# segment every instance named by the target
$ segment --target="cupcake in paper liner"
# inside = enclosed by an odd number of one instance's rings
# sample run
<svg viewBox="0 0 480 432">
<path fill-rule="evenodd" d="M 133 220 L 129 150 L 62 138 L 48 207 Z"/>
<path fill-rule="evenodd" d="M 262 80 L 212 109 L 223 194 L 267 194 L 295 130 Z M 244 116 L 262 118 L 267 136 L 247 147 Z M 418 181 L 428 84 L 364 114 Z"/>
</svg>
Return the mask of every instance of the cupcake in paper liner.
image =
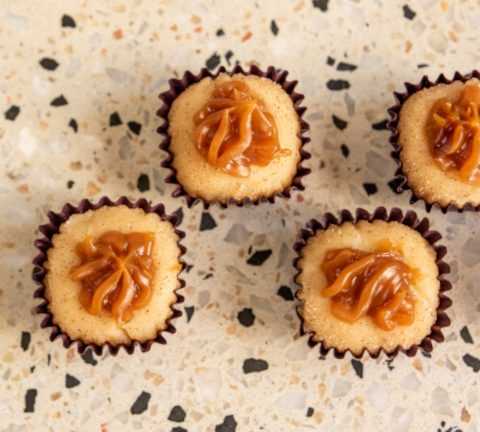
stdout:
<svg viewBox="0 0 480 432">
<path fill-rule="evenodd" d="M 298 255 L 294 262 L 297 272 L 295 280 L 299 286 L 296 296 L 300 301 L 297 311 L 301 321 L 301 334 L 309 334 L 309 343 L 312 347 L 319 343 L 321 353 L 326 355 L 332 349 L 336 357 L 342 358 L 347 351 L 359 359 L 366 351 L 374 358 L 382 352 L 392 356 L 401 351 L 412 357 L 420 347 L 428 353 L 433 349 L 432 341 L 443 342 L 442 327 L 448 326 L 450 321 L 445 311 L 452 303 L 444 293 L 452 287 L 444 277 L 450 268 L 442 259 L 446 253 L 446 247 L 436 245 L 441 236 L 438 232 L 430 230 L 428 218 L 421 219 L 412 211 L 402 212 L 398 207 L 389 211 L 380 206 L 372 214 L 360 208 L 354 214 L 345 210 L 337 217 L 330 213 L 318 220 L 311 220 L 301 232 L 294 248 Z"/>
<path fill-rule="evenodd" d="M 179 276 L 184 266 L 182 259 L 185 249 L 180 243 L 185 234 L 178 230 L 176 217 L 166 215 L 163 204 L 153 206 L 145 199 L 132 202 L 123 197 L 114 202 L 105 196 L 95 204 L 87 200 L 81 201 L 77 207 L 67 203 L 59 213 L 48 212 L 49 223 L 38 227 L 43 236 L 34 242 L 39 252 L 34 261 L 33 279 L 40 285 L 34 295 L 44 301 L 37 308 L 37 313 L 46 315 L 40 326 L 51 328 L 51 340 L 61 337 L 65 348 L 78 341 L 78 351 L 83 352 L 89 345 L 99 355 L 106 345 L 113 354 L 122 346 L 131 354 L 137 344 L 142 351 L 148 351 L 153 342 L 167 343 L 161 332 L 175 333 L 175 329 L 170 321 L 182 314 L 173 307 L 184 300 L 176 291 L 184 286 L 184 282 Z"/>
<path fill-rule="evenodd" d="M 394 148 L 392 155 L 398 166 L 395 177 L 390 184 L 397 193 L 410 189 L 412 193 L 411 203 L 420 199 L 424 200 L 428 212 L 433 205 L 445 211 L 452 209 L 463 210 L 479 210 L 480 203 L 480 72 L 474 71 L 466 76 L 456 72 L 452 79 L 448 79 L 442 74 L 433 83 L 425 75 L 418 84 L 405 83 L 406 91 L 402 93 L 394 93 L 398 103 L 388 110 L 390 117 L 389 128 L 392 132 L 390 141 Z"/>
<path fill-rule="evenodd" d="M 265 71 L 255 66 L 246 71 L 237 65 L 233 70 L 229 71 L 222 67 L 215 74 L 203 68 L 197 76 L 187 71 L 182 78 L 169 80 L 170 89 L 160 95 L 163 105 L 158 112 L 164 123 L 158 130 L 165 138 L 160 147 L 169 154 L 163 165 L 172 171 L 166 182 L 178 185 L 172 196 L 185 196 L 189 206 L 200 200 L 207 206 L 211 203 L 242 205 L 246 203 L 273 202 L 276 196 L 289 197 L 293 189 L 303 190 L 302 177 L 311 171 L 301 165 L 311 156 L 303 147 L 311 140 L 305 135 L 309 127 L 303 118 L 306 108 L 300 105 L 304 96 L 294 91 L 298 81 L 287 81 L 287 71 L 270 67 Z"/>
</svg>

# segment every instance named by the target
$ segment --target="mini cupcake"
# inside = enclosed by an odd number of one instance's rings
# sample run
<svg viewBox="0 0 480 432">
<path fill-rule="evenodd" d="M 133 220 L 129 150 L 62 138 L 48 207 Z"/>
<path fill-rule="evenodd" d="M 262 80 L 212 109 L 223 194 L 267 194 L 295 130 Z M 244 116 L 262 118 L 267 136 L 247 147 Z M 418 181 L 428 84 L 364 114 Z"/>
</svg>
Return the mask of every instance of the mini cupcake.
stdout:
<svg viewBox="0 0 480 432">
<path fill-rule="evenodd" d="M 390 127 L 393 133 L 391 140 L 396 150 L 393 155 L 400 165 L 392 184 L 399 190 L 410 188 L 415 198 L 425 200 L 428 210 L 434 203 L 443 209 L 450 207 L 460 209 L 480 206 L 480 82 L 477 77 L 465 77 L 457 74 L 452 82 L 441 76 L 434 84 L 424 78 L 418 86 L 407 85 L 407 94 L 396 94 L 400 104 L 389 110 L 392 117 Z"/>
<path fill-rule="evenodd" d="M 187 72 L 182 80 L 170 81 L 170 90 L 160 96 L 165 104 L 158 113 L 166 121 L 158 131 L 167 136 L 162 146 L 171 155 L 164 165 L 171 168 L 174 173 L 167 181 L 179 184 L 179 189 L 174 192 L 174 196 L 186 195 L 190 206 L 198 199 L 207 204 L 216 202 L 220 204 L 271 201 L 278 195 L 288 196 L 292 186 L 303 190 L 300 177 L 310 172 L 299 164 L 310 156 L 301 148 L 309 140 L 302 135 L 309 127 L 301 118 L 305 109 L 299 106 L 303 96 L 293 92 L 296 82 L 286 82 L 287 73 L 270 67 L 266 73 L 253 66 L 248 73 L 238 67 L 228 74 L 223 67 L 215 75 L 204 69 L 197 77 Z"/>
<path fill-rule="evenodd" d="M 39 313 L 47 314 L 47 318 L 42 322 L 42 327 L 53 327 L 51 340 L 61 334 L 66 347 L 78 340 L 80 352 L 90 344 L 98 353 L 105 344 L 115 351 L 122 345 L 131 353 L 135 344 L 139 343 L 143 350 L 147 350 L 153 341 L 166 343 L 160 332 L 174 330 L 170 323 L 171 319 L 182 314 L 172 306 L 184 299 L 175 292 L 184 284 L 178 277 L 183 267 L 181 259 L 184 249 L 179 243 L 184 234 L 175 228 L 175 220 L 165 215 L 163 205 L 153 207 L 145 200 L 140 200 L 133 204 L 124 197 L 114 203 L 105 198 L 95 205 L 84 199 L 77 208 L 67 204 L 60 214 L 49 213 L 50 224 L 41 226 L 40 231 L 45 235 L 35 243 L 40 252 L 34 261 L 35 266 L 33 277 L 41 285 L 35 295 L 46 300 L 38 309 Z"/>
<path fill-rule="evenodd" d="M 342 212 L 340 220 L 328 213 L 322 222 L 313 219 L 302 232 L 295 248 L 299 255 L 295 262 L 298 272 L 296 281 L 300 286 L 296 296 L 301 302 L 298 312 L 302 322 L 302 332 L 309 333 L 312 346 L 320 342 L 322 354 L 332 349 L 339 358 L 348 351 L 360 358 L 366 350 L 372 356 L 378 356 L 381 351 L 394 356 L 400 349 L 410 355 L 416 354 L 419 345 L 426 351 L 433 349 L 431 340 L 442 341 L 441 327 L 449 325 L 449 320 L 444 311 L 452 302 L 442 293 L 450 288 L 450 284 L 441 276 L 449 271 L 448 265 L 440 261 L 447 251 L 443 246 L 433 246 L 441 237 L 437 232 L 429 231 L 428 219 L 419 220 L 414 212 L 406 212 L 405 217 L 399 209 L 394 209 L 388 214 L 384 208 L 378 208 L 372 216 L 364 210 L 358 210 L 356 218 L 346 211 Z"/>
</svg>

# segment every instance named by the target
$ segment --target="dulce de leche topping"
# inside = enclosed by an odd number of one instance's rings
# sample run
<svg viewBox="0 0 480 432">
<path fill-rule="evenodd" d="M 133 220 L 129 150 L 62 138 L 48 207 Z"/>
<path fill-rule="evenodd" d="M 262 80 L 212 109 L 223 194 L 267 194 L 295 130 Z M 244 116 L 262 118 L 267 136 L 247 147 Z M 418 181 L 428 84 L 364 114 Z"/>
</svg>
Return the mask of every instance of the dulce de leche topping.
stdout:
<svg viewBox="0 0 480 432">
<path fill-rule="evenodd" d="M 454 101 L 443 98 L 436 102 L 432 109 L 430 127 L 432 134 L 432 153 L 435 159 L 445 171 L 455 171 L 459 178 L 466 182 L 473 182 L 477 180 L 480 160 L 480 117 L 479 113 L 480 101 L 480 85 L 467 84 L 464 88 L 458 100 Z"/>
<path fill-rule="evenodd" d="M 154 236 L 150 233 L 130 233 L 126 234 L 116 231 L 111 231 L 105 233 L 96 239 L 89 237 L 77 245 L 76 251 L 81 261 L 80 265 L 72 268 L 70 275 L 73 280 L 81 282 L 83 289 L 80 295 L 80 301 L 90 314 L 99 315 L 105 312 L 112 315 L 118 322 L 125 322 L 131 319 L 135 310 L 142 308 L 148 304 L 152 295 L 152 288 L 151 284 L 154 270 L 152 255 Z"/>
<path fill-rule="evenodd" d="M 279 146 L 278 133 L 274 118 L 265 108 L 261 102 L 253 96 L 247 84 L 239 80 L 230 80 L 217 85 L 210 99 L 206 104 L 194 117 L 195 130 L 194 137 L 198 149 L 206 158 L 209 164 L 221 169 L 231 175 L 246 177 L 250 172 L 250 165 L 267 166 L 274 157 L 290 154 L 289 150 L 281 150 Z"/>
<path fill-rule="evenodd" d="M 382 329 L 388 331 L 400 325 L 404 326 L 412 324 L 414 317 L 414 304 L 410 286 L 412 278 L 412 272 L 399 254 L 395 252 L 386 251 L 370 253 L 354 249 L 345 248 L 332 250 L 327 253 L 322 264 L 322 269 L 329 285 L 322 291 L 322 295 L 331 299 L 331 312 L 339 319 L 348 323 L 352 323 L 364 316 L 369 315 L 375 324 Z"/>
</svg>

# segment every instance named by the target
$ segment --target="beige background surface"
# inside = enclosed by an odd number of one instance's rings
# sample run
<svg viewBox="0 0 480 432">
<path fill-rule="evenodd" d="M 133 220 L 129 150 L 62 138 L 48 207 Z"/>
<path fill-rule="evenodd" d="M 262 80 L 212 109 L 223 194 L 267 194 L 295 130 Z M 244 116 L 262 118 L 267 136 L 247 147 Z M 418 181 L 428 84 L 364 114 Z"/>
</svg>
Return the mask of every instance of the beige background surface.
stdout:
<svg viewBox="0 0 480 432">
<path fill-rule="evenodd" d="M 357 375 L 361 365 L 348 359 L 320 358 L 317 350 L 310 350 L 300 336 L 293 303 L 275 294 L 282 284 L 294 289 L 291 247 L 298 229 L 311 217 L 345 207 L 408 206 L 408 195 L 395 196 L 387 185 L 396 167 L 389 157 L 388 133 L 380 128 L 395 89 L 400 90 L 404 81 L 418 81 L 424 73 L 433 78 L 443 71 L 450 77 L 456 69 L 466 73 L 479 64 L 478 34 L 480 10 L 478 1 L 408 1 L 414 17 L 401 1 L 306 0 L 278 1 L 52 1 L 0 0 L 0 345 L 0 431 L 115 431 L 120 430 L 191 431 L 367 431 L 477 431 L 480 427 L 479 375 L 480 341 L 478 278 L 480 259 L 478 214 L 431 214 L 432 224 L 446 235 L 453 272 L 453 325 L 446 330 L 447 342 L 436 347 L 431 357 L 362 360 L 363 379 Z M 187 260 L 194 266 L 186 276 L 185 306 L 195 308 L 189 323 L 185 315 L 176 320 L 177 335 L 167 335 L 167 346 L 155 345 L 148 354 L 104 356 L 93 361 L 48 340 L 49 332 L 39 328 L 40 317 L 32 315 L 34 286 L 30 278 L 36 227 L 46 220 L 46 212 L 83 197 L 96 198 L 106 194 L 114 198 L 124 194 L 164 202 L 170 212 L 184 206 L 183 229 L 189 232 Z M 159 105 L 157 97 L 172 77 L 217 61 L 224 65 L 235 61 L 288 68 L 305 95 L 311 129 L 312 173 L 306 180 L 306 193 L 296 193 L 291 200 L 253 208 L 210 209 L 217 227 L 199 232 L 202 208 L 186 209 L 182 200 L 170 198 L 173 187 L 165 184 L 155 112 Z M 265 360 L 269 369 L 245 375 L 243 365 L 248 358 Z M 273 250 L 261 267 L 246 264 L 255 250 Z M 236 314 L 250 307 L 256 318 L 251 328 L 240 325 Z M 181 404 L 187 416 L 182 424 L 167 420 L 173 406 Z M 136 184 L 140 175 L 149 175 L 150 190 L 140 193 Z M 56 70 L 47 70 L 38 63 L 45 56 L 59 62 Z M 76 28 L 61 26 L 63 13 L 73 17 Z M 376 183 L 379 192 L 368 196 L 362 183 Z M 117 111 L 123 124 L 110 128 L 108 119 Z M 349 122 L 342 131 L 334 126 L 332 115 Z M 56 107 L 50 103 L 62 93 L 69 104 Z M 132 120 L 143 125 L 138 136 L 127 126 Z M 331 79 L 339 81 L 347 89 L 332 91 Z M 68 126 L 73 118 L 78 125 L 78 133 Z M 341 62 L 358 66 L 349 72 Z M 414 207 L 423 216 L 424 208 L 419 204 Z M 15 118 L 13 104 L 21 110 Z"/>
</svg>

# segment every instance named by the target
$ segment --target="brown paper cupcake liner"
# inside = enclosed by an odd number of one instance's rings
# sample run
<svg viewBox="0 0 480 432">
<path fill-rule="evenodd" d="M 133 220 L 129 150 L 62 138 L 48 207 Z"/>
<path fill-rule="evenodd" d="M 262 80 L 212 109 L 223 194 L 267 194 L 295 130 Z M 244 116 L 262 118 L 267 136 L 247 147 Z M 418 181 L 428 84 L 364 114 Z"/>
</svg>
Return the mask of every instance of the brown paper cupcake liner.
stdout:
<svg viewBox="0 0 480 432">
<path fill-rule="evenodd" d="M 403 352 L 409 357 L 414 356 L 420 347 L 426 352 L 431 352 L 433 348 L 433 341 L 441 342 L 445 339 L 441 329 L 450 325 L 450 320 L 445 311 L 453 303 L 444 293 L 452 288 L 451 284 L 444 276 L 450 272 L 450 266 L 443 260 L 447 252 L 447 247 L 435 244 L 443 237 L 439 233 L 430 229 L 430 221 L 426 218 L 420 219 L 414 211 L 410 210 L 404 213 L 398 208 L 392 208 L 389 213 L 385 207 L 379 207 L 371 213 L 359 207 L 354 214 L 348 210 L 342 210 L 338 217 L 331 213 L 327 213 L 320 218 L 310 220 L 300 232 L 294 247 L 297 256 L 292 263 L 297 270 L 294 280 L 299 287 L 296 292 L 296 298 L 301 301 L 298 296 L 301 289 L 298 278 L 301 273 L 299 262 L 303 256 L 302 252 L 308 240 L 318 232 L 325 230 L 332 225 L 341 225 L 346 222 L 356 223 L 362 220 L 370 221 L 381 220 L 388 222 L 399 222 L 417 231 L 432 247 L 436 254 L 436 262 L 438 269 L 438 279 L 440 283 L 439 302 L 436 321 L 432 326 L 430 332 L 420 343 L 407 348 L 398 347 L 392 351 L 387 351 L 382 348 L 376 352 L 371 353 L 366 348 L 358 355 L 348 349 L 344 351 L 339 350 L 335 347 L 328 347 L 321 341 L 314 340 L 315 332 L 306 328 L 305 321 L 301 313 L 302 305 L 297 306 L 297 314 L 300 320 L 300 335 L 308 335 L 308 343 L 311 348 L 320 344 L 320 354 L 325 355 L 333 351 L 335 358 L 343 358 L 348 351 L 355 358 L 362 358 L 366 351 L 372 358 L 377 358 L 383 352 L 389 357 L 395 357 L 399 352 Z"/>
<path fill-rule="evenodd" d="M 231 205 L 243 206 L 247 204 L 256 205 L 263 202 L 273 203 L 276 197 L 290 198 L 292 190 L 305 190 L 302 181 L 303 177 L 309 174 L 311 170 L 303 166 L 304 162 L 312 156 L 304 147 L 311 139 L 305 135 L 309 129 L 309 125 L 303 118 L 307 108 L 301 105 L 304 95 L 295 91 L 298 81 L 287 81 L 288 71 L 269 66 L 265 71 L 254 65 L 247 70 L 238 65 L 229 72 L 223 65 L 215 73 L 204 68 L 196 75 L 189 71 L 185 72 L 182 79 L 169 79 L 169 89 L 159 95 L 162 105 L 156 113 L 164 122 L 156 131 L 164 137 L 159 147 L 167 153 L 166 159 L 162 162 L 162 166 L 170 170 L 170 174 L 165 178 L 166 183 L 177 185 L 171 196 L 176 197 L 185 197 L 188 207 L 192 206 L 201 200 L 206 208 L 211 204 L 218 204 L 224 207 Z M 238 200 L 231 198 L 226 202 L 216 201 L 208 201 L 204 199 L 191 196 L 178 181 L 176 170 L 173 166 L 174 155 L 170 150 L 171 138 L 168 133 L 169 122 L 168 117 L 171 107 L 176 98 L 191 85 L 197 83 L 206 77 L 215 78 L 221 73 L 252 75 L 268 78 L 281 86 L 284 91 L 290 96 L 300 121 L 300 128 L 299 137 L 301 141 L 300 150 L 300 161 L 298 162 L 296 174 L 291 183 L 287 188 L 268 197 L 261 197 L 253 200 L 249 198 Z"/>
<path fill-rule="evenodd" d="M 464 83 L 473 78 L 480 79 L 480 71 L 475 70 L 468 74 L 462 74 L 456 71 L 451 79 L 446 78 L 444 74 L 439 75 L 435 81 L 431 81 L 425 74 L 418 84 L 405 83 L 405 92 L 393 92 L 397 103 L 388 109 L 390 119 L 387 126 L 391 133 L 389 140 L 393 148 L 391 155 L 397 166 L 394 178 L 388 183 L 395 193 L 400 194 L 407 190 L 411 191 L 410 204 L 413 204 L 418 201 L 423 201 L 427 212 L 429 212 L 434 207 L 439 208 L 444 214 L 448 211 L 480 211 L 480 205 L 473 203 L 466 203 L 461 208 L 452 203 L 445 206 L 437 202 L 430 203 L 420 196 L 417 195 L 409 183 L 408 178 L 404 171 L 400 157 L 401 147 L 399 143 L 399 132 L 398 127 L 401 109 L 406 100 L 415 93 L 424 89 L 427 89 L 439 84 L 450 84 L 455 81 L 460 81 Z"/>
<path fill-rule="evenodd" d="M 179 224 L 178 218 L 174 215 L 167 215 L 163 204 L 152 205 L 149 201 L 143 198 L 133 202 L 124 196 L 113 202 L 109 197 L 102 197 L 96 204 L 84 198 L 77 206 L 67 203 L 58 214 L 51 211 L 48 214 L 49 223 L 40 226 L 39 230 L 42 236 L 33 243 L 39 252 L 33 260 L 33 267 L 32 277 L 38 287 L 34 293 L 34 298 L 42 299 L 42 303 L 35 307 L 35 313 L 44 315 L 40 325 L 43 328 L 50 328 L 50 342 L 60 337 L 65 348 L 69 347 L 76 342 L 78 351 L 81 355 L 87 348 L 91 348 L 97 355 L 101 355 L 105 346 L 112 355 L 117 354 L 122 346 L 128 354 L 132 354 L 137 346 L 143 352 L 149 351 L 153 343 L 166 344 L 166 340 L 161 334 L 165 332 L 174 334 L 176 330 L 170 321 L 181 316 L 182 311 L 175 309 L 175 305 L 184 301 L 184 297 L 176 292 L 185 286 L 185 281 L 179 277 L 185 267 L 185 263 L 182 258 L 187 249 L 179 242 L 186 234 L 176 228 Z M 80 339 L 73 339 L 55 323 L 55 319 L 49 308 L 49 303 L 45 295 L 45 277 L 48 271 L 45 267 L 48 251 L 53 246 L 52 241 L 53 236 L 59 232 L 60 226 L 75 214 L 82 214 L 90 210 L 95 210 L 106 206 L 110 207 L 124 205 L 130 208 L 141 208 L 146 213 L 155 213 L 163 220 L 168 221 L 173 225 L 178 238 L 178 244 L 180 251 L 179 260 L 182 266 L 178 275 L 179 287 L 175 288 L 176 301 L 170 305 L 173 314 L 166 322 L 166 327 L 157 334 L 156 338 L 145 342 L 133 341 L 129 344 L 121 344 L 115 345 L 107 343 L 101 345 L 85 342 Z"/>
</svg>

